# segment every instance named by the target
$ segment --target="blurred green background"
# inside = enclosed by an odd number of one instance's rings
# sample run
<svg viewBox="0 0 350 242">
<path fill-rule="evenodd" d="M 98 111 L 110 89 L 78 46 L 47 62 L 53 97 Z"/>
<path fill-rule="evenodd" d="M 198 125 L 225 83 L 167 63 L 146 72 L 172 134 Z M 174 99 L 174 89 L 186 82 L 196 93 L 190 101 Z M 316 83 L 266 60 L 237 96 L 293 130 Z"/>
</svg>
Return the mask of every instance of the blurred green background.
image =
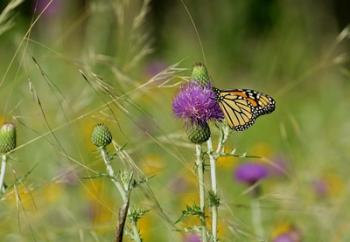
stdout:
<svg viewBox="0 0 350 242">
<path fill-rule="evenodd" d="M 176 119 L 171 109 L 171 103 L 181 81 L 188 79 L 193 62 L 205 62 L 215 86 L 222 88 L 249 88 L 265 92 L 276 98 L 277 108 L 273 114 L 260 118 L 254 126 L 244 132 L 233 132 L 226 149 L 236 148 L 237 153 L 265 157 L 255 162 L 282 162 L 287 174 L 272 176 L 262 182 L 264 194 L 260 197 L 264 230 L 270 242 L 279 234 L 292 228 L 297 230 L 303 242 L 327 242 L 350 241 L 349 174 L 348 163 L 350 159 L 350 97 L 349 42 L 350 2 L 343 0 L 304 1 L 300 0 L 227 0 L 214 1 L 128 0 L 74 0 L 26 0 L 10 12 L 10 22 L 0 22 L 0 122 L 16 122 L 19 147 L 11 156 L 6 175 L 7 192 L 0 198 L 0 237 L 2 242 L 19 241 L 112 241 L 121 200 L 110 181 L 104 178 L 87 178 L 105 170 L 96 148 L 90 143 L 90 132 L 95 123 L 104 122 L 109 126 L 117 143 L 123 145 L 146 175 L 152 177 L 148 183 L 166 214 L 175 222 L 186 205 L 197 201 L 197 187 L 194 169 L 194 147 L 186 139 L 182 122 Z M 248 159 L 223 158 L 218 160 L 219 193 L 221 198 L 219 234 L 222 241 L 256 241 L 250 219 L 249 198 L 245 187 L 235 181 L 232 174 L 236 166 Z M 133 203 L 150 210 L 140 221 L 140 228 L 144 241 L 185 241 L 186 234 L 177 232 L 159 215 L 153 201 L 145 197 L 143 191 L 137 189 L 133 194 Z M 196 224 L 197 220 L 187 219 L 182 226 Z M 4 10 L 10 1 L 0 1 L 0 9 Z M 114 165 L 117 170 L 121 165 L 116 160 Z M 118 101 L 107 105 L 113 97 Z M 11 27 L 2 32 L 2 26 Z"/>
</svg>

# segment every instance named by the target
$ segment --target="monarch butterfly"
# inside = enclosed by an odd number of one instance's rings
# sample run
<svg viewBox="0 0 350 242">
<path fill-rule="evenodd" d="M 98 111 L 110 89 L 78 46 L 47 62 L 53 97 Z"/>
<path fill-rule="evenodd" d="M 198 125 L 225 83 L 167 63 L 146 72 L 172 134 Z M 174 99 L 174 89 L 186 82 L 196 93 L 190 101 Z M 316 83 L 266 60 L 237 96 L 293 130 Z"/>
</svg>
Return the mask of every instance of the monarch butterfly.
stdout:
<svg viewBox="0 0 350 242">
<path fill-rule="evenodd" d="M 241 89 L 221 90 L 217 88 L 213 88 L 214 93 L 215 92 L 217 100 L 221 109 L 230 128 L 238 131 L 242 131 L 248 128 L 253 125 L 257 117 L 261 115 L 270 113 L 275 110 L 275 101 L 272 97 L 268 95 L 254 90 L 246 89 Z"/>
</svg>

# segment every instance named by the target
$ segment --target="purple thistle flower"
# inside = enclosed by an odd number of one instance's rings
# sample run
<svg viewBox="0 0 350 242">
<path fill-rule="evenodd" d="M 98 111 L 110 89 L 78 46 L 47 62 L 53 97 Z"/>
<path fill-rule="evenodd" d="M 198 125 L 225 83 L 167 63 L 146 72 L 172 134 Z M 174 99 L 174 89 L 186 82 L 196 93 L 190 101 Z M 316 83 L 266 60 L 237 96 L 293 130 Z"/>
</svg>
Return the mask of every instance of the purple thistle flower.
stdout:
<svg viewBox="0 0 350 242">
<path fill-rule="evenodd" d="M 174 99 L 172 105 L 173 111 L 178 118 L 182 118 L 193 123 L 204 123 L 210 120 L 222 120 L 224 117 L 219 105 L 216 100 L 216 95 L 213 91 L 210 85 L 204 87 L 193 81 L 185 85 L 184 85 Z"/>
<path fill-rule="evenodd" d="M 274 242 L 299 242 L 301 241 L 300 234 L 298 231 L 294 231 L 293 229 L 293 231 L 289 231 L 281 234 L 274 238 L 273 241 Z"/>
<path fill-rule="evenodd" d="M 248 185 L 252 185 L 259 181 L 260 180 L 266 178 L 268 175 L 268 169 L 263 164 L 251 163 L 247 163 L 239 165 L 235 171 L 235 179 L 240 182 Z"/>
<path fill-rule="evenodd" d="M 201 242 L 201 240 L 199 236 L 200 235 L 195 234 L 191 234 L 187 236 L 186 236 L 184 241 L 187 242 Z"/>
</svg>

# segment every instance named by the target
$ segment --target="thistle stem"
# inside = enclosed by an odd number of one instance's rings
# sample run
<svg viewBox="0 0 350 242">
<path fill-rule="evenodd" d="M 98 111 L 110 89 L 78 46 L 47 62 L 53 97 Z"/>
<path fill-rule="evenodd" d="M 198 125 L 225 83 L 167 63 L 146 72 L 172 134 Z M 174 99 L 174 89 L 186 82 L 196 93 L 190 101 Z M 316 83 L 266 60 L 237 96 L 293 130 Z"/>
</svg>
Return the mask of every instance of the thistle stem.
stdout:
<svg viewBox="0 0 350 242">
<path fill-rule="evenodd" d="M 261 216 L 261 212 L 259 200 L 257 198 L 253 198 L 251 202 L 252 221 L 256 237 L 261 241 L 264 241 L 264 231 L 262 225 Z"/>
<path fill-rule="evenodd" d="M 210 164 L 211 184 L 211 189 L 216 199 L 217 196 L 217 190 L 216 171 L 216 160 L 212 153 L 213 151 L 212 141 L 210 137 L 207 142 L 207 151 L 209 156 Z M 212 234 L 213 242 L 217 242 L 217 235 L 218 215 L 218 204 L 215 203 L 211 205 L 211 209 L 212 217 L 211 219 L 212 223 Z"/>
<path fill-rule="evenodd" d="M 0 193 L 3 193 L 5 191 L 4 186 L 4 179 L 6 171 L 6 164 L 7 158 L 6 154 L 3 154 L 2 157 L 1 167 L 0 174 Z"/>
<path fill-rule="evenodd" d="M 119 192 L 122 198 L 123 202 L 126 202 L 128 199 L 127 193 L 124 189 L 121 183 L 115 179 L 115 173 L 111 164 L 110 159 L 108 156 L 107 150 L 106 150 L 105 147 L 101 148 L 101 155 L 105 164 L 107 172 L 111 180 Z"/>
<path fill-rule="evenodd" d="M 204 165 L 203 161 L 201 157 L 201 145 L 196 144 L 196 160 L 197 172 L 199 187 L 200 208 L 202 214 L 200 215 L 201 228 L 201 234 L 202 242 L 207 242 L 206 220 L 205 213 L 205 192 L 204 173 Z"/>
<path fill-rule="evenodd" d="M 134 240 L 137 242 L 142 242 L 141 237 L 139 234 L 139 230 L 138 230 L 136 222 L 132 221 L 131 224 L 132 232 L 134 235 Z"/>
<path fill-rule="evenodd" d="M 220 128 L 220 133 L 219 142 L 217 147 L 216 154 L 218 156 L 224 152 L 224 146 L 229 136 L 230 131 L 228 126 L 225 126 Z"/>
<path fill-rule="evenodd" d="M 129 190 L 124 188 L 122 184 L 115 178 L 115 173 L 113 167 L 112 167 L 110 158 L 107 151 L 105 147 L 102 147 L 100 150 L 102 158 L 105 164 L 107 172 L 111 180 L 119 192 L 122 198 L 124 204 L 127 204 L 129 200 L 130 191 Z M 137 227 L 136 223 L 132 222 L 131 223 L 131 227 L 134 241 L 138 242 L 142 241 L 138 230 Z M 129 207 L 127 213 L 129 213 Z"/>
</svg>

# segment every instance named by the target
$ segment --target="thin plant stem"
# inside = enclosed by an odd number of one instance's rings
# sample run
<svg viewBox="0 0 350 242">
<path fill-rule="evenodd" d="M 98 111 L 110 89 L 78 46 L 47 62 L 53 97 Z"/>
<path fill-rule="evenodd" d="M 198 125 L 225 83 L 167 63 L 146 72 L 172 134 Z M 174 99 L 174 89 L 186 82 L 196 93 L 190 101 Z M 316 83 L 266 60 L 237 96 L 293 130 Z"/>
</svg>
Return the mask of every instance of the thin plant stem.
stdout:
<svg viewBox="0 0 350 242">
<path fill-rule="evenodd" d="M 137 239 L 134 240 L 138 242 L 142 242 L 142 241 L 139 235 L 139 231 L 137 227 L 137 225 L 135 221 L 131 221 L 132 234 L 133 232 L 134 236 L 137 235 Z"/>
<path fill-rule="evenodd" d="M 205 192 L 204 173 L 204 164 L 201 155 L 201 145 L 196 144 L 196 160 L 197 172 L 199 187 L 199 192 L 200 206 L 201 214 L 200 218 L 201 226 L 201 234 L 202 242 L 207 242 L 207 231 L 206 226 L 205 207 Z"/>
<path fill-rule="evenodd" d="M 6 164 L 7 158 L 6 154 L 3 154 L 2 157 L 1 167 L 0 176 L 0 192 L 3 193 L 5 191 L 4 186 L 4 179 L 6 171 Z"/>
<path fill-rule="evenodd" d="M 261 211 L 260 206 L 259 199 L 254 197 L 251 202 L 252 223 L 253 225 L 254 231 L 256 236 L 259 240 L 260 241 L 265 241 L 264 236 L 264 232 L 262 224 L 261 215 Z"/>
<path fill-rule="evenodd" d="M 130 190 L 124 188 L 122 184 L 115 178 L 115 173 L 110 161 L 110 158 L 107 151 L 105 147 L 102 147 L 100 150 L 102 158 L 106 166 L 106 168 L 107 172 L 111 179 L 111 180 L 119 192 L 121 196 L 124 203 L 126 205 L 129 201 Z M 142 242 L 137 226 L 135 222 L 131 222 L 131 227 L 134 241 L 138 242 Z M 126 209 L 128 209 L 127 213 L 129 213 L 129 208 Z"/>
<path fill-rule="evenodd" d="M 224 146 L 229 136 L 230 131 L 228 126 L 225 125 L 224 127 L 220 127 L 220 136 L 218 145 L 216 151 L 216 155 L 218 156 L 222 154 L 223 152 L 224 154 Z"/>
<path fill-rule="evenodd" d="M 216 171 L 216 160 L 213 155 L 213 150 L 212 141 L 210 137 L 207 142 L 207 151 L 209 156 L 210 164 L 211 184 L 211 189 L 216 200 L 217 196 L 217 190 Z M 217 235 L 218 215 L 218 205 L 219 204 L 215 203 L 211 205 L 211 210 L 212 216 L 211 220 L 212 224 L 212 236 L 213 242 L 217 242 Z"/>
<path fill-rule="evenodd" d="M 113 183 L 119 192 L 122 198 L 123 202 L 126 202 L 128 199 L 127 193 L 124 189 L 121 183 L 115 179 L 115 173 L 110 161 L 110 159 L 108 156 L 107 150 L 106 150 L 105 147 L 101 148 L 101 155 L 106 167 L 107 172 Z"/>
<path fill-rule="evenodd" d="M 220 126 L 219 128 L 220 132 L 219 141 L 216 150 L 213 149 L 212 141 L 210 137 L 208 141 L 207 142 L 207 152 L 209 157 L 210 165 L 211 185 L 212 195 L 212 199 L 218 200 L 217 194 L 217 190 L 216 167 L 216 162 L 217 158 L 221 156 L 224 152 L 224 146 L 229 136 L 230 131 L 228 126 L 224 125 L 226 126 Z M 218 210 L 219 202 L 217 201 L 212 201 L 211 208 L 211 216 L 212 214 L 211 223 L 212 241 L 214 242 L 218 241 L 217 235 L 218 219 Z"/>
<path fill-rule="evenodd" d="M 129 207 L 129 201 L 125 203 L 119 208 L 119 220 L 116 229 L 115 242 L 121 242 L 123 241 L 123 237 L 125 226 L 125 225 L 127 218 Z"/>
</svg>

